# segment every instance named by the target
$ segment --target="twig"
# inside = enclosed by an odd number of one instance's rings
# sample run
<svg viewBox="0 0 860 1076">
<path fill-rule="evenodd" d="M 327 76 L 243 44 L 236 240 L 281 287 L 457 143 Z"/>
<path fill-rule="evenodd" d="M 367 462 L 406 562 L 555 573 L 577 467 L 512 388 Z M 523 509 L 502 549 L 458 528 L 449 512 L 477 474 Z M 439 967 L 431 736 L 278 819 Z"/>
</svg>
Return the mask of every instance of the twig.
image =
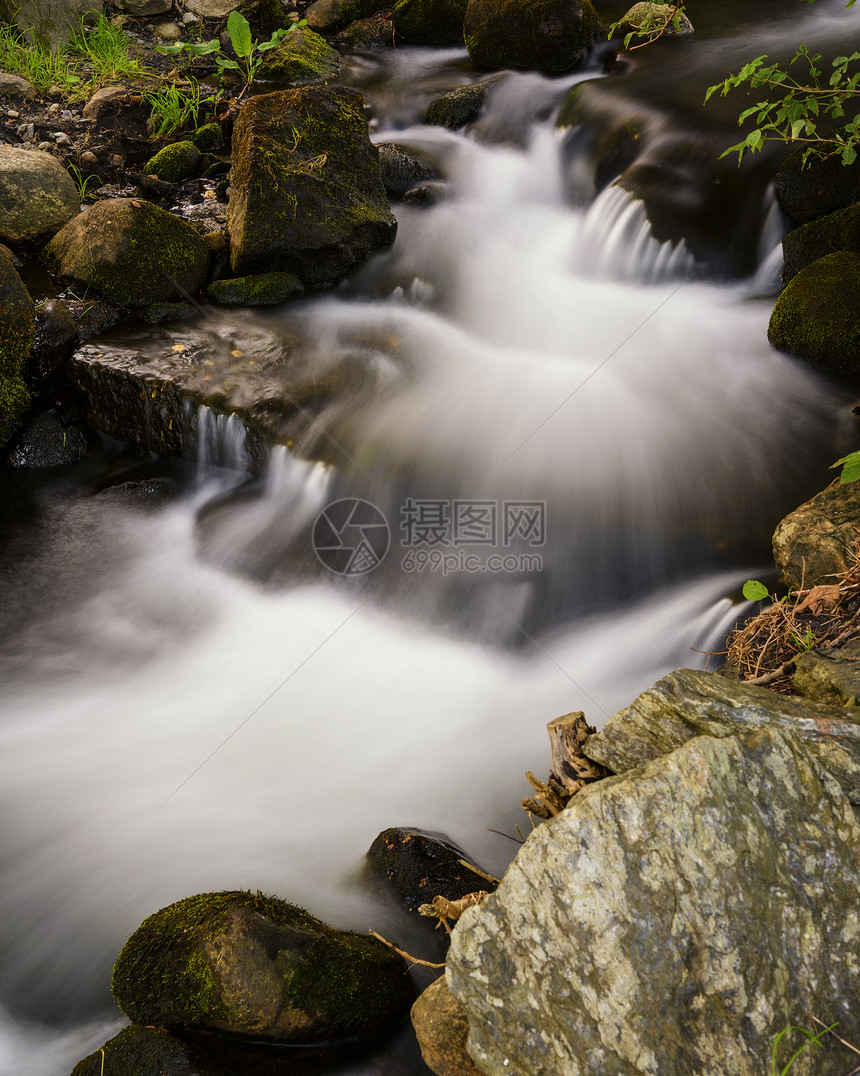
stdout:
<svg viewBox="0 0 860 1076">
<path fill-rule="evenodd" d="M 833 1030 L 832 1026 L 825 1025 L 822 1021 L 815 1016 L 810 1014 L 813 1022 L 824 1028 L 838 1040 L 838 1041 L 855 1054 L 860 1055 L 860 1049 L 841 1037 Z M 856 1068 L 854 1072 L 858 1071 Z"/>
<path fill-rule="evenodd" d="M 395 945 L 371 929 L 369 933 L 390 948 L 414 965 L 419 965 L 434 969 L 441 969 L 446 967 L 445 962 L 441 963 L 433 963 L 415 957 Z"/>
<path fill-rule="evenodd" d="M 654 43 L 664 34 L 682 5 L 683 0 L 678 0 L 663 26 L 657 35 L 636 45 L 631 46 L 628 51 L 632 51 Z"/>
<path fill-rule="evenodd" d="M 742 682 L 746 685 L 753 686 L 765 686 L 793 672 L 795 668 L 795 661 L 789 661 L 770 672 Z"/>
<path fill-rule="evenodd" d="M 501 880 L 485 872 L 476 866 L 461 858 L 458 862 L 474 873 L 495 885 L 499 885 Z"/>
<path fill-rule="evenodd" d="M 522 836 L 518 826 L 514 825 L 519 835 L 519 840 L 504 832 L 494 829 L 490 829 L 488 831 L 504 837 L 514 842 L 514 843 L 523 844 L 525 840 Z"/>
</svg>

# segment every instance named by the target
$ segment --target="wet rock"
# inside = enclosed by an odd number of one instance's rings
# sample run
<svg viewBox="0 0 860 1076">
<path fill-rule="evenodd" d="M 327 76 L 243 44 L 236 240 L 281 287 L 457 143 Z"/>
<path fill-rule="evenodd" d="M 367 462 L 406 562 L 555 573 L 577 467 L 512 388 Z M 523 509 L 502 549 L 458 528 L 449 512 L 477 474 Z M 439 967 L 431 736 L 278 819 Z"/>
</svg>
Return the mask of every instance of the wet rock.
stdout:
<svg viewBox="0 0 860 1076">
<path fill-rule="evenodd" d="M 184 293 L 196 294 L 204 281 L 209 261 L 208 247 L 192 226 L 179 218 L 144 201 L 122 198 L 97 203 L 60 231 L 45 250 L 44 259 L 62 276 L 93 290 L 108 299 L 127 307 L 144 307 L 154 302 L 172 299 Z"/>
<path fill-rule="evenodd" d="M 487 92 L 497 79 L 489 79 L 482 82 L 450 91 L 435 99 L 428 108 L 425 122 L 429 125 L 446 127 L 453 130 L 458 129 L 478 119 L 485 104 Z"/>
<path fill-rule="evenodd" d="M 29 405 L 30 397 L 21 375 L 32 349 L 35 332 L 35 310 L 33 302 L 15 268 L 5 256 L 0 256 L 0 446 L 5 443 L 21 422 Z"/>
<path fill-rule="evenodd" d="M 388 882 L 401 904 L 409 911 L 416 911 L 421 904 L 431 903 L 434 897 L 441 895 L 450 900 L 457 900 L 472 892 L 492 889 L 494 884 L 462 864 L 460 860 L 471 861 L 465 852 L 443 835 L 426 833 L 413 828 L 403 827 L 384 830 L 376 837 L 367 853 L 368 861 L 372 870 Z"/>
<path fill-rule="evenodd" d="M 780 206 L 796 224 L 804 224 L 849 206 L 860 200 L 860 160 L 845 168 L 837 155 L 825 160 L 812 158 L 803 166 L 803 150 L 796 150 L 787 157 L 774 178 L 774 187 Z"/>
<path fill-rule="evenodd" d="M 193 14 L 202 19 L 222 19 L 227 17 L 232 10 L 246 10 L 250 5 L 244 0 L 185 0 L 185 7 Z"/>
<path fill-rule="evenodd" d="M 164 147 L 143 166 L 144 173 L 148 175 L 154 175 L 157 179 L 168 182 L 178 182 L 194 175 L 201 160 L 201 153 L 195 144 L 190 141 L 179 141 Z"/>
<path fill-rule="evenodd" d="M 111 988 L 120 1007 L 135 1023 L 184 1028 L 201 1028 L 291 1043 L 321 1042 L 374 1034 L 390 1026 L 405 1014 L 415 995 L 403 958 L 370 936 L 337 931 L 297 907 L 259 893 L 225 892 L 204 894 L 182 900 L 148 918 L 127 942 L 115 965 Z"/>
<path fill-rule="evenodd" d="M 87 439 L 79 424 L 52 408 L 37 416 L 16 438 L 15 446 L 7 458 L 11 467 L 23 469 L 43 469 L 67 466 L 83 459 L 87 452 Z"/>
<path fill-rule="evenodd" d="M 189 303 L 181 302 L 172 303 L 168 302 L 156 302 L 145 308 L 141 316 L 142 320 L 148 324 L 156 324 L 167 321 L 184 320 L 194 316 L 197 312 L 194 306 Z"/>
<path fill-rule="evenodd" d="M 469 1027 L 464 1008 L 451 993 L 444 974 L 423 991 L 414 1004 L 411 1011 L 411 1019 L 424 1061 L 436 1076 L 480 1076 L 480 1071 L 465 1051 Z"/>
<path fill-rule="evenodd" d="M 80 201 L 75 183 L 57 159 L 45 152 L 18 149 L 0 145 L 0 239 L 11 244 L 32 241 L 49 237 L 80 212 Z"/>
<path fill-rule="evenodd" d="M 116 0 L 118 9 L 128 15 L 135 17 L 149 17 L 169 12 L 172 7 L 172 0 Z"/>
<path fill-rule="evenodd" d="M 305 291 L 300 281 L 290 273 L 282 272 L 276 272 L 229 279 L 224 279 L 213 282 L 207 290 L 208 296 L 220 305 L 237 306 L 262 306 L 275 305 L 299 296 Z"/>
<path fill-rule="evenodd" d="M 841 709 L 804 699 L 779 694 L 719 675 L 679 668 L 646 690 L 628 707 L 615 714 L 601 731 L 586 740 L 582 753 L 616 773 L 624 773 L 672 751 L 698 735 L 725 737 L 742 731 L 765 727 L 791 733 L 804 743 L 812 755 L 835 777 L 852 802 L 860 804 L 860 711 Z"/>
<path fill-rule="evenodd" d="M 4 72 L 0 72 L 0 97 L 5 98 L 13 98 L 18 97 L 30 100 L 36 98 L 36 91 L 30 82 L 20 76 Z"/>
<path fill-rule="evenodd" d="M 860 1036 L 860 1012 L 856 1004 L 856 970 L 860 956 L 855 896 L 860 879 L 860 829 L 845 795 L 795 736 L 770 728 L 719 739 L 703 735 L 647 766 L 583 789 L 561 815 L 531 833 L 496 893 L 464 915 L 454 931 L 445 977 L 470 1020 L 469 1053 L 487 1074 L 655 1076 L 759 1076 L 778 1034 L 802 1013 L 826 1011 L 850 1042 Z M 835 1039 L 804 1053 L 791 1069 L 807 1076 L 850 1068 L 854 1061 Z M 783 1066 L 800 1043 L 794 1041 L 776 1058 Z"/>
<path fill-rule="evenodd" d="M 218 153 L 224 148 L 225 142 L 223 132 L 220 124 L 214 122 L 205 124 L 196 130 L 192 136 L 192 142 L 201 153 Z"/>
<path fill-rule="evenodd" d="M 120 310 L 108 303 L 100 301 L 84 301 L 70 304 L 77 329 L 79 342 L 83 342 L 112 328 L 120 322 L 121 318 Z"/>
<path fill-rule="evenodd" d="M 336 34 L 333 40 L 333 44 L 341 48 L 374 48 L 390 46 L 394 44 L 394 26 L 392 20 L 384 15 L 377 15 L 350 23 L 347 27 Z"/>
<path fill-rule="evenodd" d="M 694 33 L 693 26 L 686 14 L 678 11 L 673 4 L 653 4 L 646 1 L 635 4 L 623 15 L 616 28 L 615 34 L 623 38 L 633 32 L 638 39 L 649 40 L 658 36 L 666 37 L 685 36 Z"/>
<path fill-rule="evenodd" d="M 397 227 L 382 184 L 378 155 L 368 137 L 361 96 L 352 90 L 311 86 L 251 98 L 244 106 L 235 127 L 227 223 L 230 238 L 232 271 L 239 276 L 259 271 L 288 271 L 299 277 L 307 287 L 330 287 L 376 250 L 393 242 Z"/>
<path fill-rule="evenodd" d="M 773 347 L 803 359 L 820 368 L 837 373 L 853 373 L 860 370 L 860 251 L 839 251 L 819 259 L 799 271 L 780 294 L 772 312 L 768 328 L 768 338 Z"/>
<path fill-rule="evenodd" d="M 773 536 L 774 561 L 781 572 L 786 585 L 795 589 L 807 588 L 836 581 L 835 577 L 844 571 L 853 562 L 852 547 L 860 531 L 860 482 L 842 484 L 837 480 L 785 517 L 778 525 Z"/>
<path fill-rule="evenodd" d="M 787 284 L 799 271 L 826 255 L 845 250 L 860 251 L 860 204 L 831 214 L 790 231 L 783 240 L 784 265 L 783 272 L 783 282 Z"/>
<path fill-rule="evenodd" d="M 308 25 L 313 30 L 321 33 L 336 30 L 356 21 L 374 14 L 379 7 L 378 0 L 314 0 L 305 13 Z"/>
<path fill-rule="evenodd" d="M 808 698 L 833 706 L 856 706 L 860 695 L 860 644 L 852 643 L 834 650 L 818 650 L 801 653 L 794 659 L 795 669 L 792 679 L 792 685 L 795 692 Z"/>
<path fill-rule="evenodd" d="M 147 125 L 150 117 L 150 108 L 141 95 L 132 92 L 124 86 L 119 85 L 98 90 L 84 106 L 82 117 L 89 122 L 83 148 L 94 155 L 99 163 L 101 173 L 122 167 L 126 157 L 145 161 L 151 154 Z"/>
<path fill-rule="evenodd" d="M 402 197 L 402 202 L 406 205 L 424 208 L 429 207 L 443 203 L 448 197 L 448 186 L 442 182 L 428 182 L 409 189 Z"/>
<path fill-rule="evenodd" d="M 427 180 L 437 180 L 439 176 L 432 164 L 414 151 L 397 143 L 383 143 L 378 146 L 382 180 L 386 191 L 392 197 L 400 197 L 412 188 Z"/>
<path fill-rule="evenodd" d="M 196 1076 L 197 1070 L 193 1053 L 187 1045 L 161 1028 L 132 1026 L 123 1029 L 117 1035 L 76 1065 L 70 1076 L 155 1076 Z"/>
<path fill-rule="evenodd" d="M 277 47 L 265 53 L 256 77 L 261 81 L 271 81 L 283 83 L 304 83 L 325 81 L 334 77 L 344 70 L 344 61 L 337 52 L 317 33 L 307 27 L 300 27 L 284 36 Z"/>
<path fill-rule="evenodd" d="M 144 479 L 122 482 L 106 487 L 96 495 L 101 499 L 113 500 L 147 506 L 163 504 L 170 500 L 176 492 L 176 485 L 167 478 L 152 477 Z"/>
<path fill-rule="evenodd" d="M 78 330 L 73 316 L 66 304 L 59 300 L 48 300 L 39 304 L 35 311 L 36 321 L 33 351 L 27 365 L 27 376 L 31 383 L 39 388 L 61 383 L 65 380 L 64 366 L 78 340 Z"/>
<path fill-rule="evenodd" d="M 550 73 L 569 71 L 582 59 L 587 49 L 603 33 L 598 15 L 589 0 L 469 0 L 464 19 L 464 36 L 469 55 L 477 65 L 493 69 L 512 68 L 534 69 Z"/>
<path fill-rule="evenodd" d="M 26 0 L 0 0 L 0 21 L 17 26 L 30 44 L 38 44 L 48 50 L 68 42 L 75 31 L 80 28 L 82 18 L 89 13 L 100 13 L 104 10 L 102 0 Z"/>
<path fill-rule="evenodd" d="M 393 7 L 392 15 L 395 31 L 407 44 L 436 46 L 463 45 L 463 28 L 468 0 L 399 0 Z"/>
</svg>

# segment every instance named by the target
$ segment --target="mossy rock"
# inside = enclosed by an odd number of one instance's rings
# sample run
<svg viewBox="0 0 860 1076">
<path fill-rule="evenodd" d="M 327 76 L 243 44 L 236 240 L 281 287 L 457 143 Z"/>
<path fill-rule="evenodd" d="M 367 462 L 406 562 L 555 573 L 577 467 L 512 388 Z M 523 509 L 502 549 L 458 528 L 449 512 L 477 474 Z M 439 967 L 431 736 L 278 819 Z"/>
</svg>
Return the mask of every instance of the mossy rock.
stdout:
<svg viewBox="0 0 860 1076">
<path fill-rule="evenodd" d="M 220 305 L 243 306 L 262 306 L 275 305 L 300 296 L 303 292 L 303 285 L 294 275 L 284 272 L 275 272 L 214 281 L 207 290 L 208 296 Z"/>
<path fill-rule="evenodd" d="M 779 203 L 788 216 L 797 224 L 805 224 L 860 201 L 860 161 L 845 167 L 838 156 L 825 159 L 810 158 L 804 167 L 803 160 L 803 150 L 799 149 L 790 154 L 782 164 L 774 179 L 774 187 Z"/>
<path fill-rule="evenodd" d="M 352 22 L 334 37 L 333 44 L 340 48 L 376 48 L 394 45 L 394 25 L 392 20 L 383 14 L 373 16 Z"/>
<path fill-rule="evenodd" d="M 392 17 L 396 34 L 407 44 L 436 46 L 463 45 L 463 26 L 468 0 L 400 0 L 393 8 Z"/>
<path fill-rule="evenodd" d="M 835 583 L 838 575 L 844 572 L 852 562 L 852 548 L 860 531 L 860 482 L 842 483 L 837 480 L 782 519 L 773 534 L 773 550 L 774 560 L 787 586 L 797 589 Z"/>
<path fill-rule="evenodd" d="M 11 244 L 26 243 L 49 238 L 80 212 L 80 197 L 72 177 L 58 160 L 49 153 L 0 145 L 0 241 Z"/>
<path fill-rule="evenodd" d="M 195 1076 L 197 1067 L 187 1046 L 161 1028 L 132 1026 L 123 1029 L 117 1035 L 76 1065 L 70 1076 Z"/>
<path fill-rule="evenodd" d="M 195 294 L 202 285 L 208 268 L 209 252 L 205 242 L 192 226 L 178 217 L 147 202 L 134 199 L 114 199 L 99 202 L 65 226 L 44 250 L 45 262 L 64 277 L 122 306 L 139 307 L 180 297 L 185 293 Z"/>
<path fill-rule="evenodd" d="M 778 297 L 768 326 L 768 339 L 776 349 L 799 357 L 821 368 L 838 373 L 855 373 L 860 371 L 860 251 L 839 251 L 819 259 L 798 272 Z"/>
<path fill-rule="evenodd" d="M 633 5 L 622 17 L 615 30 L 616 36 L 625 37 L 632 32 L 639 39 L 650 40 L 657 37 L 670 37 L 685 36 L 694 33 L 694 27 L 685 13 L 678 13 L 673 4 L 654 4 L 647 2 L 641 2 Z M 673 25 L 670 20 L 678 14 L 678 26 Z"/>
<path fill-rule="evenodd" d="M 146 175 L 155 175 L 158 179 L 168 182 L 178 182 L 194 175 L 200 162 L 201 152 L 192 141 L 179 141 L 166 146 L 153 156 L 142 169 Z"/>
<path fill-rule="evenodd" d="M 35 336 L 35 305 L 19 275 L 9 259 L 0 252 L 0 375 L 15 377 L 20 373 L 33 348 Z"/>
<path fill-rule="evenodd" d="M 464 19 L 464 38 L 470 57 L 477 65 L 491 69 L 518 68 L 558 73 L 573 69 L 593 42 L 604 35 L 599 17 L 589 0 L 469 0 Z"/>
<path fill-rule="evenodd" d="M 362 96 L 350 89 L 308 86 L 254 97 L 245 104 L 235 126 L 227 223 L 231 248 L 231 269 L 238 276 L 257 272 L 284 271 L 294 273 L 308 287 L 331 287 L 373 252 L 392 243 L 397 229 L 382 182 L 378 153 L 368 137 Z"/>
<path fill-rule="evenodd" d="M 454 131 L 478 119 L 484 106 L 489 88 L 497 81 L 495 77 L 472 85 L 449 91 L 432 101 L 428 108 L 425 121 L 428 125 L 445 127 Z"/>
<path fill-rule="evenodd" d="M 261 81 L 269 81 L 283 83 L 304 83 L 324 81 L 333 78 L 344 69 L 344 62 L 337 51 L 330 46 L 321 35 L 306 27 L 300 27 L 283 37 L 277 47 L 265 53 L 256 77 Z"/>
<path fill-rule="evenodd" d="M 378 0 L 316 0 L 306 10 L 305 15 L 308 25 L 313 31 L 328 32 L 340 29 L 356 21 L 373 15 L 381 6 Z"/>
<path fill-rule="evenodd" d="M 289 1043 L 323 1042 L 378 1033 L 402 1017 L 415 996 L 403 959 L 372 937 L 334 930 L 298 907 L 260 893 L 233 891 L 197 895 L 180 901 L 150 916 L 130 938 L 115 964 L 111 988 L 121 1009 L 134 1023 L 172 1028 L 199 1028 Z"/>
<path fill-rule="evenodd" d="M 225 143 L 223 132 L 220 124 L 215 122 L 205 124 L 196 130 L 192 136 L 192 142 L 201 154 L 219 153 L 224 147 Z"/>
<path fill-rule="evenodd" d="M 787 283 L 802 269 L 828 254 L 846 250 L 860 250 L 860 204 L 835 212 L 790 231 L 783 240 L 784 265 L 782 282 Z"/>
<path fill-rule="evenodd" d="M 30 404 L 30 394 L 22 379 L 18 376 L 8 376 L 0 374 L 0 445 L 4 445 L 20 426 Z"/>
</svg>

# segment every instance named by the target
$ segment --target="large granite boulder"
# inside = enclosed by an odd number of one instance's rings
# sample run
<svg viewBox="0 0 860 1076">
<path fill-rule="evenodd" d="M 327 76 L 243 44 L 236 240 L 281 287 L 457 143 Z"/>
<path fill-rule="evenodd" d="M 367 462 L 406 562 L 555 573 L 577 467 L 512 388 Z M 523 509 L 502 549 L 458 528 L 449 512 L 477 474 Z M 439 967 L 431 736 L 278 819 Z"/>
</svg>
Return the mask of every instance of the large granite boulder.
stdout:
<svg viewBox="0 0 860 1076">
<path fill-rule="evenodd" d="M 437 1076 L 480 1076 L 480 1072 L 467 1053 L 468 1020 L 462 1006 L 452 994 L 443 975 L 426 988 L 414 1003 L 411 1012 L 411 1019 L 425 1064 Z"/>
<path fill-rule="evenodd" d="M 820 763 L 830 771 L 853 802 L 860 804 L 860 710 L 837 708 L 804 698 L 785 696 L 720 675 L 681 668 L 664 677 L 610 719 L 601 731 L 586 740 L 582 753 L 616 773 L 622 773 L 660 757 L 701 734 L 722 737 L 765 726 L 790 732 L 799 737 Z"/>
<path fill-rule="evenodd" d="M 19 425 L 30 403 L 30 397 L 21 375 L 33 346 L 35 331 L 35 306 L 20 277 L 9 259 L 0 252 L 0 447 L 4 444 Z"/>
<path fill-rule="evenodd" d="M 80 212 L 80 200 L 76 186 L 69 174 L 56 158 L 45 152 L 19 149 L 0 145 L 0 241 L 11 245 L 50 237 Z"/>
<path fill-rule="evenodd" d="M 369 140 L 361 96 L 353 90 L 320 86 L 308 86 L 254 97 L 245 104 L 234 129 L 231 192 L 227 216 L 234 275 L 282 270 L 293 273 L 307 286 L 331 287 L 373 252 L 393 242 L 397 227 L 382 184 L 377 150 Z"/>
<path fill-rule="evenodd" d="M 794 659 L 795 671 L 792 677 L 792 685 L 795 692 L 808 698 L 834 706 L 845 707 L 856 707 L 860 698 L 860 643 L 856 641 L 834 649 L 811 650 L 800 654 Z"/>
<path fill-rule="evenodd" d="M 293 1043 L 322 1042 L 375 1034 L 405 1016 L 415 996 L 404 960 L 373 937 L 334 930 L 301 909 L 263 894 L 238 891 L 203 894 L 186 898 L 150 916 L 129 939 L 115 964 L 111 988 L 119 1005 L 134 1023 L 172 1028 L 198 1028 Z"/>
<path fill-rule="evenodd" d="M 205 278 L 209 262 L 209 251 L 203 239 L 192 226 L 180 218 L 145 201 L 127 198 L 100 201 L 65 226 L 48 245 L 44 253 L 45 262 L 61 275 L 109 300 L 128 307 L 145 307 L 152 303 L 198 292 Z"/>
<path fill-rule="evenodd" d="M 769 728 L 723 738 L 701 736 L 646 766 L 586 787 L 563 813 L 530 835 L 495 894 L 464 914 L 454 932 L 445 976 L 470 1020 L 468 1050 L 483 1073 L 525 1076 L 762 1076 L 777 1035 L 789 1025 L 809 1022 L 809 1012 L 838 1027 L 843 1039 L 860 1040 L 860 1007 L 856 1004 L 860 941 L 856 904 L 860 872 L 860 827 L 844 794 L 796 736 Z M 796 1059 L 791 1076 L 849 1071 L 857 1059 L 831 1038 Z M 803 1039 L 787 1038 L 777 1056 L 780 1070 Z"/>
<path fill-rule="evenodd" d="M 471 58 L 478 66 L 494 69 L 523 68 L 555 73 L 571 70 L 582 58 L 589 47 L 603 32 L 598 15 L 589 0 L 469 0 L 464 19 L 464 39 Z"/>
<path fill-rule="evenodd" d="M 784 257 L 783 282 L 787 283 L 801 270 L 826 255 L 845 250 L 860 251 L 860 205 L 855 205 L 835 212 L 792 230 L 783 238 L 783 253 Z"/>
<path fill-rule="evenodd" d="M 464 40 L 463 27 L 468 0 L 399 0 L 393 7 L 392 16 L 395 32 L 406 44 L 438 46 L 458 45 L 462 47 Z"/>
<path fill-rule="evenodd" d="M 838 373 L 856 373 L 860 368 L 860 251 L 843 250 L 822 257 L 799 271 L 780 294 L 772 312 L 768 328 L 768 338 L 775 349 L 795 355 L 823 369 Z"/>
<path fill-rule="evenodd" d="M 836 582 L 836 576 L 845 571 L 853 561 L 852 548 L 860 536 L 860 482 L 842 483 L 838 479 L 786 516 L 778 525 L 773 536 L 773 552 L 775 563 L 781 572 L 786 585 L 796 590 Z"/>
</svg>

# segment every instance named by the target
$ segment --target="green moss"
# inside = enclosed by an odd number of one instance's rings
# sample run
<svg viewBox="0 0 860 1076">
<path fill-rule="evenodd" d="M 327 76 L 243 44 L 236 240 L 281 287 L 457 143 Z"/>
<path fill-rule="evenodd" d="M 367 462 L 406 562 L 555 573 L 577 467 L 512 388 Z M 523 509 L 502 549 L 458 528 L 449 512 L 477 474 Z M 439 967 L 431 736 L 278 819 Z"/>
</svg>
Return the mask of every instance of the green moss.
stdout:
<svg viewBox="0 0 860 1076">
<path fill-rule="evenodd" d="M 802 268 L 827 255 L 838 251 L 851 250 L 860 250 L 860 204 L 833 213 L 788 232 L 783 242 L 784 263 L 783 280 L 787 284 Z"/>
<path fill-rule="evenodd" d="M 200 151 L 192 141 L 180 141 L 166 146 L 147 162 L 143 170 L 146 175 L 153 175 L 166 182 L 178 182 L 193 175 L 200 161 Z"/>
<path fill-rule="evenodd" d="M 20 373 L 27 358 L 32 350 L 35 332 L 35 306 L 20 277 L 8 258 L 0 253 L 0 374 L 14 377 Z"/>
<path fill-rule="evenodd" d="M 204 125 L 197 129 L 192 136 L 192 142 L 202 154 L 219 153 L 224 147 L 223 131 L 219 123 L 213 122 Z"/>
<path fill-rule="evenodd" d="M 286 35 L 276 48 L 265 53 L 257 75 L 259 80 L 288 83 L 323 81 L 337 75 L 343 68 L 344 64 L 338 52 L 329 46 L 323 37 L 304 26 Z"/>
<path fill-rule="evenodd" d="M 132 1026 L 123 1029 L 117 1035 L 76 1065 L 70 1076 L 188 1076 L 197 1069 L 192 1063 L 187 1046 L 162 1029 Z"/>
<path fill-rule="evenodd" d="M 252 306 L 274 305 L 301 295 L 304 289 L 300 281 L 292 274 L 284 272 L 274 272 L 216 281 L 207 288 L 208 296 L 221 305 Z"/>
<path fill-rule="evenodd" d="M 0 375 L 0 445 L 5 444 L 12 435 L 18 429 L 30 403 L 29 391 L 20 376 L 6 376 Z"/>
</svg>

